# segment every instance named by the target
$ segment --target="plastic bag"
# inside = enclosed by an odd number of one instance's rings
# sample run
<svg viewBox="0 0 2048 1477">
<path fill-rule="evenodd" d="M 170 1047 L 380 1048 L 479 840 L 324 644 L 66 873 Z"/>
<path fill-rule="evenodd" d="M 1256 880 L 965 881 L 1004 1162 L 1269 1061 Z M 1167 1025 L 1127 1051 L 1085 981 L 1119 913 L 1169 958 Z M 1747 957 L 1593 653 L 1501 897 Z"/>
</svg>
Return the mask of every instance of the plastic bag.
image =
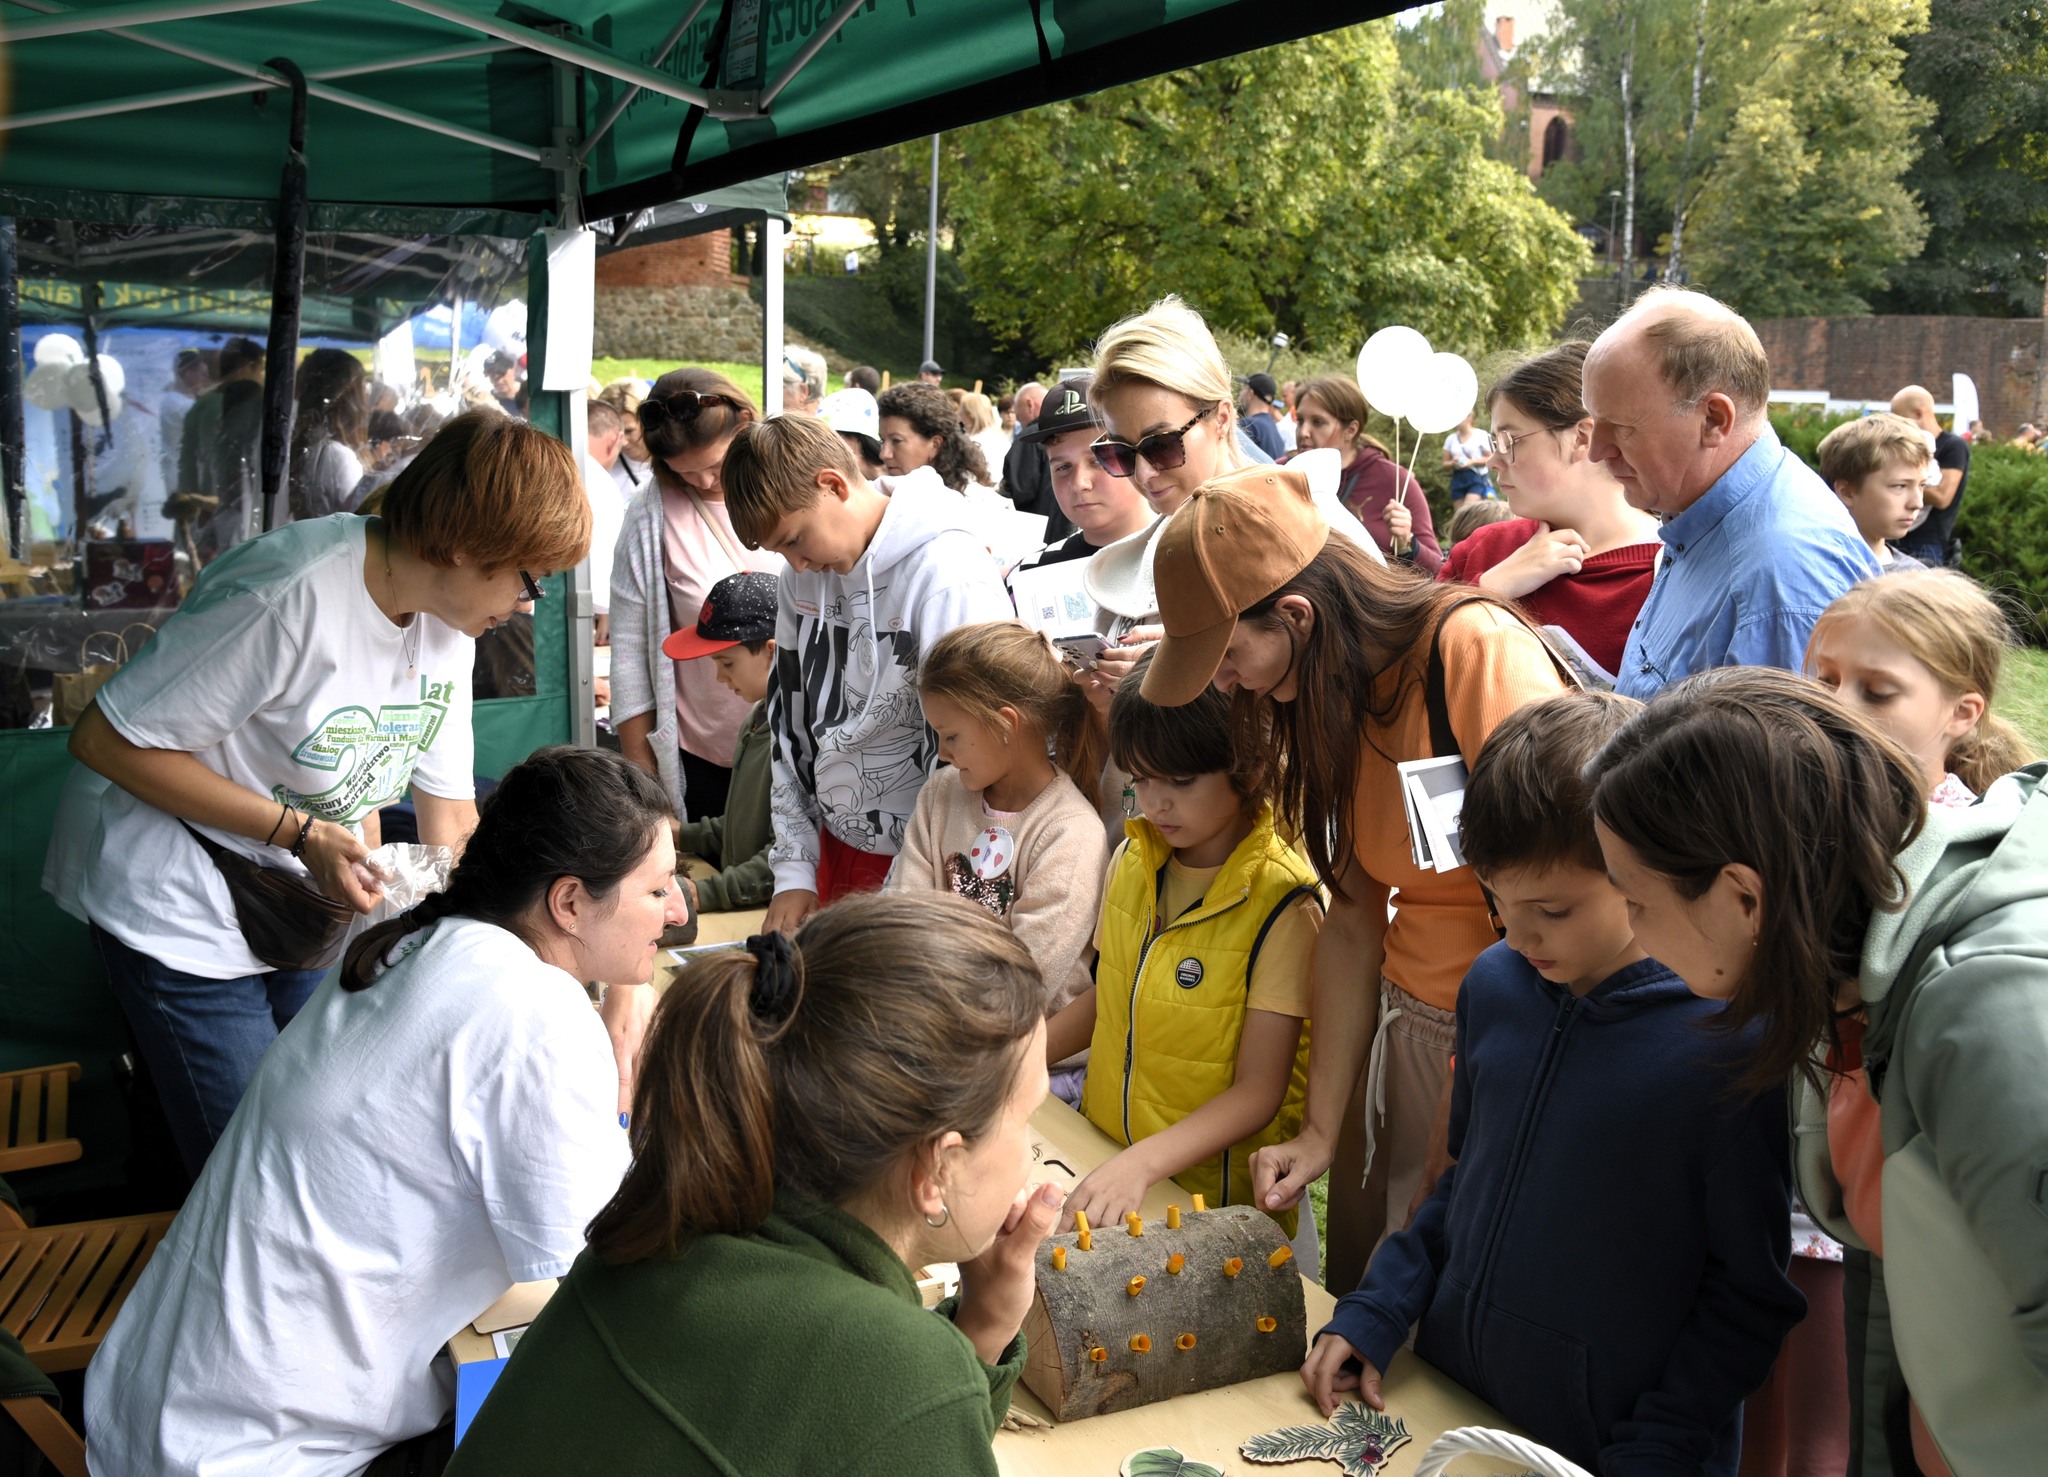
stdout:
<svg viewBox="0 0 2048 1477">
<path fill-rule="evenodd" d="M 358 932 L 387 920 L 419 903 L 428 895 L 446 890 L 454 865 L 454 855 L 448 847 L 409 843 L 391 843 L 372 850 L 356 865 L 358 880 L 366 886 L 381 885 L 384 893 L 374 910 L 363 916 L 352 932 Z"/>
</svg>

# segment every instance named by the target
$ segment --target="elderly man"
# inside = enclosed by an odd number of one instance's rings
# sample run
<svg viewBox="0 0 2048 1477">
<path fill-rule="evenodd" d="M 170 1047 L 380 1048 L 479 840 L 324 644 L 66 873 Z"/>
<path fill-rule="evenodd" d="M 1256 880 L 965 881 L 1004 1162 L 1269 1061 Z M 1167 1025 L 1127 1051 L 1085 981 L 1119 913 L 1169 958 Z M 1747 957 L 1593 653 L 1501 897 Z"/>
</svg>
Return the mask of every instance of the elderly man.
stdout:
<svg viewBox="0 0 2048 1477">
<path fill-rule="evenodd" d="M 1616 475 L 1630 504 L 1662 516 L 1663 557 L 1652 590 L 1628 636 L 1616 690 L 1641 699 L 1693 673 L 1722 665 L 1757 665 L 1799 670 L 1810 631 L 1824 607 L 1851 585 L 1879 570 L 1845 509 L 1817 475 L 1783 447 L 1767 422 L 1769 368 L 1760 342 L 1746 321 L 1711 297 L 1687 291 L 1653 290 L 1599 337 L 1586 358 L 1582 396 L 1594 423 L 1590 455 Z"/>
<path fill-rule="evenodd" d="M 1920 385 L 1910 385 L 1897 392 L 1891 402 L 1892 412 L 1910 421 L 1934 437 L 1934 467 L 1939 480 L 1928 485 L 1924 496 L 1927 512 L 1923 521 L 1895 544 L 1899 551 L 1937 568 L 1947 563 L 1955 523 L 1960 510 L 1969 472 L 1971 449 L 1967 439 L 1943 428 L 1935 415 L 1933 395 Z"/>
<path fill-rule="evenodd" d="M 1074 531 L 1073 525 L 1067 520 L 1055 497 L 1046 449 L 1042 441 L 1030 439 L 1020 434 L 1013 441 L 1001 468 L 1002 491 L 1019 511 L 1044 515 L 1048 518 L 1047 537 L 1050 542 L 1062 539 Z M 1014 411 L 1020 429 L 1036 423 L 1046 396 L 1045 386 L 1029 381 L 1015 392 Z"/>
</svg>

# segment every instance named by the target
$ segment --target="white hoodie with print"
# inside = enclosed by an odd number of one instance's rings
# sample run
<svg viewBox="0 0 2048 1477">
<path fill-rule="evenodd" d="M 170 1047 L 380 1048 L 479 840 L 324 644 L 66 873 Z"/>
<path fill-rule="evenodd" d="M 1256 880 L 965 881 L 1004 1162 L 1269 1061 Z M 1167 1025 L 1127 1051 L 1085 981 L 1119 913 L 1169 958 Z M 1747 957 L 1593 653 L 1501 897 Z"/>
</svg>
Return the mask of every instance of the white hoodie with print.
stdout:
<svg viewBox="0 0 2048 1477">
<path fill-rule="evenodd" d="M 969 504 L 927 469 L 893 481 L 888 506 L 867 550 L 849 572 L 788 570 L 781 576 L 774 679 L 768 697 L 772 766 L 771 807 L 775 838 L 770 850 L 776 891 L 816 890 L 821 825 L 850 847 L 884 856 L 898 852 L 921 787 L 937 763 L 937 743 L 924 721 L 916 681 L 917 662 L 941 636 L 965 624 L 1014 618 L 1015 610 Z"/>
</svg>

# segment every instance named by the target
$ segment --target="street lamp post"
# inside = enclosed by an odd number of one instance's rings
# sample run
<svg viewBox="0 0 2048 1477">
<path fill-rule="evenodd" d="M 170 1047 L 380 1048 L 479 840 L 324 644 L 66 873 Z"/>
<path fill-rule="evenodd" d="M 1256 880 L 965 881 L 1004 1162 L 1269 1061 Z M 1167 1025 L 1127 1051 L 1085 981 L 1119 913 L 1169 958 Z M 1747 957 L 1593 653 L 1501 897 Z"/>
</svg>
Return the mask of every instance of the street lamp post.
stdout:
<svg viewBox="0 0 2048 1477">
<path fill-rule="evenodd" d="M 1622 195 L 1620 190 L 1614 189 L 1607 192 L 1610 204 L 1610 220 L 1606 246 L 1606 252 L 1611 269 L 1614 264 L 1615 255 L 1614 251 L 1615 217 Z"/>
</svg>

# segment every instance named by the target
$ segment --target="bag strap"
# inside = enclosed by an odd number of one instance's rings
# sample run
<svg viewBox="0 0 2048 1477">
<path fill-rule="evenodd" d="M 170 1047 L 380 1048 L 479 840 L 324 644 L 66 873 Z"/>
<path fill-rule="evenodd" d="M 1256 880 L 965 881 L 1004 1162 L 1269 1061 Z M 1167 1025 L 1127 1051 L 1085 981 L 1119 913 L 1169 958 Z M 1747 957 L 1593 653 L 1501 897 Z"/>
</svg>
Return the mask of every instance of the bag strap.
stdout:
<svg viewBox="0 0 2048 1477">
<path fill-rule="evenodd" d="M 1468 605 L 1498 603 L 1476 595 L 1456 599 L 1444 608 L 1432 633 L 1425 675 L 1425 702 L 1428 715 L 1431 753 L 1435 757 L 1457 756 L 1462 752 L 1451 724 L 1447 700 L 1447 676 L 1441 648 L 1443 630 L 1451 614 Z M 1580 689 L 1579 680 L 1540 632 L 1535 631 L 1539 644 L 1568 688 Z"/>
<path fill-rule="evenodd" d="M 1247 962 L 1245 979 L 1248 988 L 1260 954 L 1270 932 L 1295 902 L 1304 897 L 1316 899 L 1319 912 L 1322 908 L 1320 892 L 1314 884 L 1301 884 L 1286 892 L 1269 914 L 1257 934 Z"/>
<path fill-rule="evenodd" d="M 111 659 L 114 665 L 125 665 L 129 659 L 129 652 L 125 638 L 125 634 L 112 631 L 98 630 L 88 633 L 80 643 L 78 660 L 82 671 L 86 666 L 94 664 L 90 661 L 88 649 L 93 641 L 104 638 L 112 640 L 119 649 L 119 655 Z"/>
<path fill-rule="evenodd" d="M 709 528 L 724 550 L 736 573 L 746 573 L 748 567 L 734 539 L 724 524 L 709 512 L 705 502 L 694 488 L 685 485 L 684 489 L 700 517 Z"/>
</svg>

